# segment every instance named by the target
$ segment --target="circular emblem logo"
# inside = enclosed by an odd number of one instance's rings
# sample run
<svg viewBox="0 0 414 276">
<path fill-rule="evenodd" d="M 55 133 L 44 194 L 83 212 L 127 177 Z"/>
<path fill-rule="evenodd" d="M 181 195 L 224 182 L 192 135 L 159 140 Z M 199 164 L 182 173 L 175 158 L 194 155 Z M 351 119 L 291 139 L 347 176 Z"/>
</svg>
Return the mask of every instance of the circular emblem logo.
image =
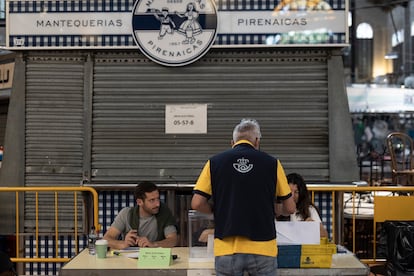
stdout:
<svg viewBox="0 0 414 276">
<path fill-rule="evenodd" d="M 132 27 L 134 40 L 143 53 L 152 60 L 160 64 L 167 66 L 180 66 L 189 64 L 201 58 L 209 49 L 215 40 L 217 31 L 217 13 L 214 0 L 136 0 L 133 8 Z"/>
</svg>

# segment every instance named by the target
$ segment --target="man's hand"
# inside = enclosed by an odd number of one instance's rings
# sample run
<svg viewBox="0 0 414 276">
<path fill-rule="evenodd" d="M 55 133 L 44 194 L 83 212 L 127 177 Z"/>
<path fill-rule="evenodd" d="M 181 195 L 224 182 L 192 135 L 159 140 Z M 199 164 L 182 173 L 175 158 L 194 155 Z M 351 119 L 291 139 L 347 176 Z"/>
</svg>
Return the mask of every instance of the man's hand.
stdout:
<svg viewBox="0 0 414 276">
<path fill-rule="evenodd" d="M 137 241 L 138 239 L 137 234 L 137 230 L 130 230 L 125 237 L 124 244 L 125 242 L 125 247 L 136 246 L 137 246 Z"/>
<path fill-rule="evenodd" d="M 154 248 L 159 247 L 167 248 L 171 248 L 177 245 L 178 241 L 178 236 L 176 232 L 175 232 L 168 234 L 166 238 L 163 240 L 156 241 L 152 242 L 149 241 L 147 237 L 142 236 L 138 236 L 137 238 L 137 242 L 136 244 L 140 247 L 150 247 Z"/>
<path fill-rule="evenodd" d="M 119 240 L 118 237 L 122 234 L 119 230 L 114 227 L 110 227 L 107 231 L 103 237 L 103 239 L 108 240 L 109 247 L 112 249 L 122 249 L 133 246 L 137 246 L 137 241 L 136 243 L 137 237 L 137 230 L 132 230 L 127 233 L 124 240 Z"/>
<path fill-rule="evenodd" d="M 136 244 L 140 247 L 155 247 L 153 243 L 150 242 L 147 238 L 148 237 L 137 237 Z"/>
<path fill-rule="evenodd" d="M 201 242 L 205 242 L 204 243 L 208 242 L 208 236 L 210 235 L 214 235 L 214 229 L 210 228 L 212 229 L 205 229 L 200 235 L 198 240 Z"/>
</svg>

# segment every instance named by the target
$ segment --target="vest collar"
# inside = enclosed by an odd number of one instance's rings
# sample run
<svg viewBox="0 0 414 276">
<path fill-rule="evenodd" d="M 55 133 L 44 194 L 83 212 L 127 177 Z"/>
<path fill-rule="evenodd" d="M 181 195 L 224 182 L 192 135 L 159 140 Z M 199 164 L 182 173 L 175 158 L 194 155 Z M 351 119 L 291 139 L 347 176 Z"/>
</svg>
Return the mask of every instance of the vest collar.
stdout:
<svg viewBox="0 0 414 276">
<path fill-rule="evenodd" d="M 233 147 L 233 148 L 241 144 L 248 144 L 252 146 L 253 148 L 254 146 L 250 141 L 246 140 L 240 140 L 234 144 Z"/>
</svg>

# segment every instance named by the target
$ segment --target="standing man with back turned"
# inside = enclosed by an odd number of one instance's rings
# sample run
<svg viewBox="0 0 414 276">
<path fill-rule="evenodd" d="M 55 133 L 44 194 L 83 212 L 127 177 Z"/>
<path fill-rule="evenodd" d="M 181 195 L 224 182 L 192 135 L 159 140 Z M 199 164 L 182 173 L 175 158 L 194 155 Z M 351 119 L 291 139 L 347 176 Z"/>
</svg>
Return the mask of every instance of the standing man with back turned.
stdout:
<svg viewBox="0 0 414 276">
<path fill-rule="evenodd" d="M 283 214 L 290 214 L 295 212 L 295 204 L 286 177 L 284 170 L 279 160 L 259 150 L 261 136 L 260 127 L 257 121 L 252 119 L 243 119 L 234 129 L 233 133 L 232 148 L 214 156 L 207 161 L 196 183 L 191 204 L 192 208 L 203 213 L 214 213 L 215 227 L 214 231 L 215 237 L 214 244 L 215 266 L 217 276 L 242 276 L 245 271 L 250 275 L 273 276 L 277 274 L 277 255 L 276 232 L 274 223 L 276 199 L 282 202 Z M 213 202 L 213 206 L 209 204 L 210 197 Z"/>
</svg>

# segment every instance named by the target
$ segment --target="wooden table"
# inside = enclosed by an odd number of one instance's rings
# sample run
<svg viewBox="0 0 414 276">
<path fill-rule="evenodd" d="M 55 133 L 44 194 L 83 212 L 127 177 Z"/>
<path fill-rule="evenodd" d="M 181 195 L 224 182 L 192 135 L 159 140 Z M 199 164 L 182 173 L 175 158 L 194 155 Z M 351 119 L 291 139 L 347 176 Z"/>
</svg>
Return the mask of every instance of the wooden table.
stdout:
<svg viewBox="0 0 414 276">
<path fill-rule="evenodd" d="M 137 274 L 147 276 L 171 275 L 184 276 L 208 276 L 215 275 L 214 262 L 188 262 L 189 251 L 189 247 L 176 247 L 172 249 L 172 253 L 178 255 L 178 259 L 174 260 L 172 265 L 167 268 L 140 268 L 137 260 L 123 256 L 118 256 L 108 253 L 107 259 L 99 259 L 94 256 L 89 255 L 87 249 L 81 252 L 61 268 L 59 276 L 68 276 L 72 275 L 79 276 L 93 276 L 97 275 L 108 276 L 113 276 L 117 275 L 126 276 L 136 276 Z M 351 275 L 356 276 L 369 275 L 369 268 L 358 260 L 353 254 L 348 254 L 343 253 L 333 255 L 331 268 L 278 268 L 278 275 L 313 275 L 317 276 L 332 275 Z"/>
</svg>

